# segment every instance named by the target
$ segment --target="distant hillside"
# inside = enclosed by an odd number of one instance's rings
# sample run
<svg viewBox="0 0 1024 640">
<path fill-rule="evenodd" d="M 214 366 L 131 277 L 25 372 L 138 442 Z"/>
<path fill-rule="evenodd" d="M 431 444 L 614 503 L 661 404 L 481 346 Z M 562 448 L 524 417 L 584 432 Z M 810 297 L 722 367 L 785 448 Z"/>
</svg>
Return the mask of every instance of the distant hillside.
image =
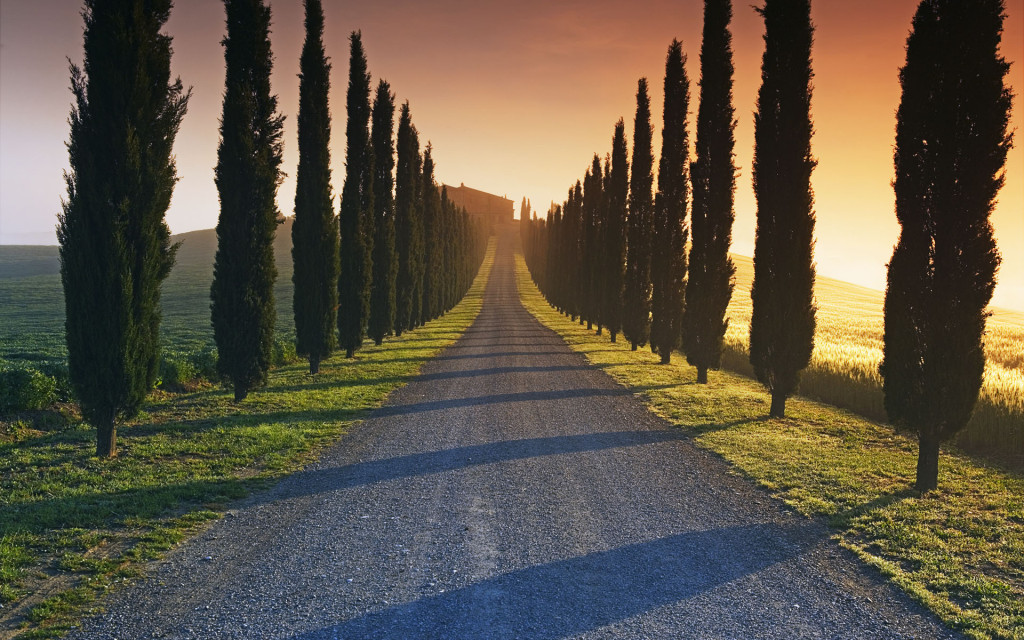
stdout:
<svg viewBox="0 0 1024 640">
<path fill-rule="evenodd" d="M 17 360 L 65 358 L 63 293 L 60 281 L 57 246 L 29 246 L 1 245 L 0 250 L 0 359 Z M 162 297 L 163 315 L 162 334 L 167 349 L 196 349 L 212 342 L 213 336 L 210 324 L 209 297 L 216 246 L 216 230 L 209 229 L 174 235 L 173 240 L 181 243 L 174 268 L 163 286 Z M 290 336 L 294 331 L 292 312 L 292 281 L 291 232 L 292 219 L 288 218 L 278 229 L 274 247 L 278 274 L 274 299 L 278 310 L 277 330 L 280 335 Z"/>
<path fill-rule="evenodd" d="M 56 246 L 19 246 L 1 245 L 0 250 L 0 358 L 64 357 L 63 331 L 64 313 Z M 172 238 L 181 243 L 175 266 L 163 287 L 163 338 L 168 348 L 189 349 L 198 348 L 212 341 L 209 314 L 209 290 L 212 280 L 216 241 L 216 230 L 208 229 L 179 234 Z M 819 275 L 815 293 L 822 307 L 819 313 L 819 326 L 842 323 L 848 317 L 872 318 L 880 325 L 884 296 L 882 292 Z M 275 289 L 279 334 L 293 334 L 292 299 L 291 217 L 277 229 L 275 248 L 278 277 Z M 732 331 L 744 332 L 750 304 L 749 292 L 753 273 L 752 259 L 734 254 L 737 271 L 737 283 L 730 311 Z M 991 322 L 1010 323 L 1024 326 L 1024 312 L 995 309 Z"/>
</svg>

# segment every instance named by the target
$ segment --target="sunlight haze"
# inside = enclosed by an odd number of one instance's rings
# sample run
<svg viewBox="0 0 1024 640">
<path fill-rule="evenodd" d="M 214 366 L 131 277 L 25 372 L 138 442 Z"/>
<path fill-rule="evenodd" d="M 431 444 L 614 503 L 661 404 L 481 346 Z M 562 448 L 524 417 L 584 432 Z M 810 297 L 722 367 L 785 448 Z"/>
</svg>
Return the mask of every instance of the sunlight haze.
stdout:
<svg viewBox="0 0 1024 640">
<path fill-rule="evenodd" d="M 673 37 L 682 40 L 690 83 L 690 143 L 692 152 L 699 87 L 699 57 L 703 3 L 697 0 L 632 2 L 467 2 L 454 0 L 353 3 L 324 0 L 326 48 L 333 64 L 331 90 L 333 186 L 338 195 L 344 178 L 344 141 L 349 32 L 361 29 L 373 84 L 382 77 L 390 82 L 399 104 L 408 99 L 422 142 L 432 141 L 439 182 L 471 186 L 519 201 L 526 196 L 541 215 L 552 201 L 562 203 L 571 184 L 582 177 L 594 153 L 608 154 L 615 121 L 624 117 L 630 148 L 637 78 L 650 80 L 656 156 L 660 145 L 662 88 L 666 50 Z M 917 0 L 870 0 L 858 3 L 818 0 L 813 3 L 814 43 L 813 152 L 819 163 L 813 175 L 817 221 L 816 259 L 819 273 L 877 289 L 885 288 L 885 267 L 898 235 L 892 188 L 895 115 L 900 93 L 897 75 Z M 56 219 L 62 195 L 71 98 L 67 58 L 82 63 L 81 4 L 67 0 L 3 0 L 0 4 L 0 242 L 7 244 L 54 244 Z M 180 179 L 167 219 L 173 233 L 215 227 L 219 206 L 213 179 L 223 87 L 223 5 L 210 0 L 177 0 L 166 29 L 174 39 L 173 70 L 194 93 L 175 147 Z M 1024 0 L 1007 0 L 1002 52 L 1013 65 L 1007 77 L 1015 96 L 1010 128 L 1018 133 L 993 221 L 1003 259 L 993 305 L 1024 310 L 1024 147 L 1021 104 Z M 763 22 L 747 2 L 735 2 L 733 24 L 738 181 L 733 251 L 748 256 L 753 253 L 755 204 L 750 179 L 755 99 L 760 80 Z M 285 115 L 285 180 L 278 193 L 279 210 L 290 216 L 294 205 L 299 54 L 304 34 L 302 0 L 273 1 L 274 90 Z"/>
</svg>

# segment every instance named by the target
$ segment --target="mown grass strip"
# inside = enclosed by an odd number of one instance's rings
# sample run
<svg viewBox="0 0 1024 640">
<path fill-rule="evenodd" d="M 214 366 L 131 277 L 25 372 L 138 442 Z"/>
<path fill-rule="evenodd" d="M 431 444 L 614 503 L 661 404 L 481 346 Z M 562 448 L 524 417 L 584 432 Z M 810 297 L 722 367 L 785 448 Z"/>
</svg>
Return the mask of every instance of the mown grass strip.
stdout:
<svg viewBox="0 0 1024 640">
<path fill-rule="evenodd" d="M 614 344 L 550 308 L 531 279 L 520 254 L 516 263 L 520 297 L 529 311 L 595 365 L 646 400 L 654 412 L 691 434 L 697 444 L 714 452 L 803 515 L 827 519 L 839 541 L 939 615 L 948 624 L 976 638 L 1024 638 L 1024 478 L 945 451 L 940 462 L 940 490 L 921 496 L 910 490 L 916 464 L 916 443 L 885 426 L 827 405 L 800 398 L 789 401 L 786 420 L 767 420 L 770 398 L 763 388 L 751 379 L 727 372 L 710 372 L 710 385 L 697 385 L 695 372 L 678 353 L 670 365 L 661 365 L 648 348 L 632 352 L 625 340 Z"/>
<path fill-rule="evenodd" d="M 375 346 L 369 343 L 350 361 L 336 355 L 321 364 L 321 373 L 312 378 L 305 362 L 272 370 L 268 385 L 237 405 L 229 391 L 217 389 L 182 395 L 156 394 L 140 417 L 119 429 L 119 459 L 105 461 L 94 457 L 94 432 L 85 425 L 0 445 L 0 587 L 0 635 L 21 626 L 27 638 L 55 637 L 71 627 L 98 595 L 137 572 L 139 564 L 158 555 L 225 510 L 228 503 L 304 465 L 371 410 L 381 405 L 392 391 L 415 377 L 423 365 L 459 338 L 477 316 L 493 262 L 495 245 L 493 240 L 470 292 L 451 312 L 419 329 Z M 58 593 L 35 603 L 32 598 L 37 589 L 50 589 L 59 584 Z"/>
</svg>

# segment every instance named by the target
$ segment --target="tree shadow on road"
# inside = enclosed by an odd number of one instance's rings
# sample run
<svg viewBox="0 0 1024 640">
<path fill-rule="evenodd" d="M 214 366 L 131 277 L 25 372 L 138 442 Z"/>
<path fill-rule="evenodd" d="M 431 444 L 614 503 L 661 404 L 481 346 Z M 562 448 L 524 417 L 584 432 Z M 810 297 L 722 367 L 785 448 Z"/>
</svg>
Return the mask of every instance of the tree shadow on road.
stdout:
<svg viewBox="0 0 1024 640">
<path fill-rule="evenodd" d="M 600 432 L 500 441 L 354 463 L 349 465 L 307 469 L 291 475 L 281 487 L 281 492 L 266 496 L 266 500 L 274 500 L 362 486 L 464 469 L 472 467 L 549 456 L 575 454 L 683 441 L 686 435 L 674 430 L 634 430 L 630 431 Z"/>
<path fill-rule="evenodd" d="M 692 599 L 727 583 L 759 573 L 769 567 L 801 555 L 823 538 L 809 522 L 786 525 L 767 523 L 682 533 L 644 542 L 520 569 L 441 593 L 442 585 L 430 588 L 424 579 L 423 590 L 432 592 L 413 601 L 370 612 L 338 624 L 293 636 L 293 640 L 346 639 L 389 637 L 512 638 L 554 639 L 571 637 L 666 606 Z"/>
</svg>

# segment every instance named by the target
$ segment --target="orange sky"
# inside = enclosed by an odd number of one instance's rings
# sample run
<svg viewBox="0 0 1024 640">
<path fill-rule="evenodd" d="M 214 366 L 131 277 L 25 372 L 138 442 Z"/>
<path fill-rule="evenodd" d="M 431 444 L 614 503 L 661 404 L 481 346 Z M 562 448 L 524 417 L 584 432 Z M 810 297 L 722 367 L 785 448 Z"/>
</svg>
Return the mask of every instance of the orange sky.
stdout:
<svg viewBox="0 0 1024 640">
<path fill-rule="evenodd" d="M 332 82 L 334 185 L 339 193 L 344 175 L 344 99 L 348 63 L 347 34 L 361 28 L 373 79 L 387 78 L 401 101 L 408 99 L 422 140 L 433 140 L 440 180 L 506 195 L 517 202 L 525 196 L 542 212 L 551 200 L 562 201 L 570 184 L 583 175 L 593 153 L 609 152 L 614 121 L 624 116 L 630 140 L 637 78 L 646 75 L 651 83 L 656 145 L 659 140 L 664 55 L 673 36 L 683 42 L 692 94 L 691 113 L 696 109 L 702 3 L 697 0 L 615 2 L 606 0 L 489 2 L 468 0 L 345 2 L 325 0 L 327 50 L 334 63 Z M 820 273 L 881 289 L 898 228 L 893 212 L 892 149 L 899 92 L 897 76 L 916 0 L 815 0 L 812 12 L 816 27 L 814 51 L 813 151 L 820 163 L 813 176 L 818 220 L 816 257 Z M 70 96 L 66 58 L 81 62 L 80 4 L 67 0 L 0 0 L 0 243 L 55 242 L 53 231 L 63 187 Z M 223 83 L 223 6 L 214 0 L 178 0 L 167 29 L 174 38 L 174 70 L 195 92 L 175 149 L 181 178 L 167 219 L 174 232 L 215 226 L 219 206 L 213 178 Z M 746 2 L 738 2 L 733 23 L 736 81 L 738 187 L 733 251 L 750 256 L 754 237 L 754 201 L 750 185 L 754 103 L 759 81 L 763 23 Z M 285 169 L 290 175 L 279 191 L 279 208 L 288 215 L 293 210 L 298 59 L 303 37 L 301 0 L 275 0 L 273 8 L 274 88 L 286 116 Z M 1024 310 L 1024 138 L 1012 151 L 994 222 L 1004 260 L 993 304 Z M 1024 0 L 1008 0 L 1002 54 L 1013 63 L 1009 80 L 1017 97 L 1024 86 Z M 1019 96 L 1010 126 L 1023 131 Z"/>
</svg>

